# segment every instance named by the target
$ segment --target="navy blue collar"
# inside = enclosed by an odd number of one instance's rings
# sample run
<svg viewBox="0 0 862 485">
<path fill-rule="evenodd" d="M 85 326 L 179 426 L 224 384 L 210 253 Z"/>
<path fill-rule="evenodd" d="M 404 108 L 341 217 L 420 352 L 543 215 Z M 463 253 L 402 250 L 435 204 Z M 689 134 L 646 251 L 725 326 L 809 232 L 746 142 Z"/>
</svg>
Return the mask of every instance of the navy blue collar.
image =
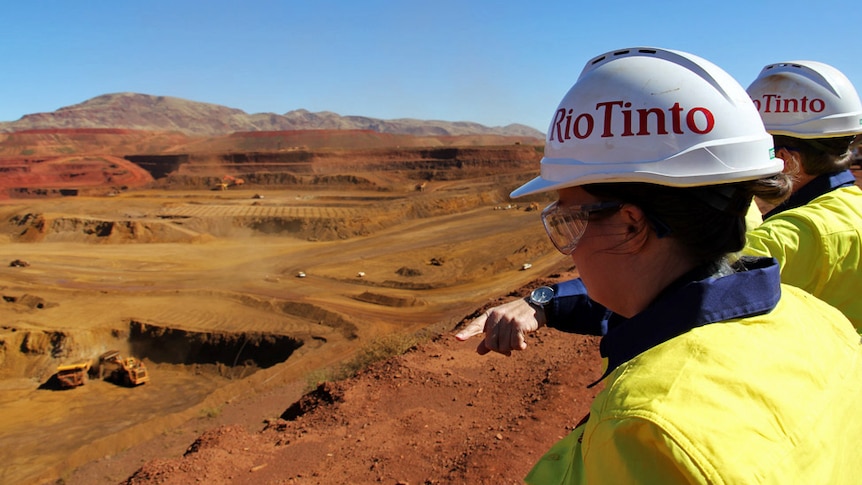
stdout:
<svg viewBox="0 0 862 485">
<path fill-rule="evenodd" d="M 821 175 L 812 180 L 790 196 L 783 202 L 764 215 L 764 220 L 774 215 L 784 211 L 805 205 L 818 197 L 841 187 L 845 187 L 854 185 L 856 181 L 852 172 L 848 169 L 843 171 Z"/>
<path fill-rule="evenodd" d="M 776 306 L 780 297 L 780 275 L 778 262 L 773 258 L 742 257 L 736 266 L 737 272 L 721 277 L 698 278 L 696 272 L 687 274 L 665 289 L 647 309 L 629 319 L 615 315 L 611 317 L 607 334 L 600 340 L 600 356 L 608 358 L 608 367 L 603 376 L 589 387 L 601 381 L 617 367 L 643 352 L 692 329 L 705 325 L 732 319 L 768 313 Z"/>
</svg>

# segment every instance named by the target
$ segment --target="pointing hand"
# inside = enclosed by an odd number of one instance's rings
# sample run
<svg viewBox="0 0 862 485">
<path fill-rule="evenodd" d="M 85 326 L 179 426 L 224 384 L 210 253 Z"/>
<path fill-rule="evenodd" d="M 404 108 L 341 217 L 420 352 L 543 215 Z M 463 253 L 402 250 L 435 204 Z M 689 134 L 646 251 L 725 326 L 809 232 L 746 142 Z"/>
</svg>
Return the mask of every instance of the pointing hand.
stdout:
<svg viewBox="0 0 862 485">
<path fill-rule="evenodd" d="M 481 356 L 493 351 L 509 356 L 512 350 L 524 350 L 527 346 L 525 338 L 526 334 L 534 332 L 545 324 L 543 312 L 539 311 L 524 299 L 517 299 L 490 309 L 470 322 L 455 335 L 458 340 L 463 341 L 480 334 L 484 334 L 484 338 L 477 347 L 477 351 Z"/>
</svg>

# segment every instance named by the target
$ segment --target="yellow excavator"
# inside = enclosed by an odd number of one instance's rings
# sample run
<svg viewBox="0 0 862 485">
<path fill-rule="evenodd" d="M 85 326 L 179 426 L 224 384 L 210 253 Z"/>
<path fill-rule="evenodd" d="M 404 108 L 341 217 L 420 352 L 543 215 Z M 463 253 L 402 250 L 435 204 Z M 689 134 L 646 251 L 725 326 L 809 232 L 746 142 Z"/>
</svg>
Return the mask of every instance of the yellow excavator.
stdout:
<svg viewBox="0 0 862 485">
<path fill-rule="evenodd" d="M 118 350 L 114 350 L 103 353 L 99 358 L 98 367 L 98 375 L 100 379 L 106 379 L 118 384 L 132 387 L 149 382 L 150 378 L 145 365 L 142 361 L 133 357 L 129 357 L 123 358 Z"/>
</svg>

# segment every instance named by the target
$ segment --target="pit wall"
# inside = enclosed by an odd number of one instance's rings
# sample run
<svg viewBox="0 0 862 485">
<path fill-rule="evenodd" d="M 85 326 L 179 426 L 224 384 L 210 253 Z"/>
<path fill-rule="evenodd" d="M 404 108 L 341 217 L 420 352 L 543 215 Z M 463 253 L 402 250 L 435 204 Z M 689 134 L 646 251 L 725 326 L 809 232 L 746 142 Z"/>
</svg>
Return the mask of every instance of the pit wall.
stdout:
<svg viewBox="0 0 862 485">
<path fill-rule="evenodd" d="M 30 378 L 42 383 L 47 382 L 56 371 L 59 365 L 71 364 L 93 360 L 106 351 L 113 349 L 125 351 L 128 347 L 122 331 L 109 329 L 89 330 L 45 330 L 4 327 L 0 331 L 0 379 Z"/>
<path fill-rule="evenodd" d="M 131 320 L 125 329 L 65 330 L 46 330 L 0 327 L 0 379 L 26 378 L 35 380 L 42 384 L 47 383 L 56 372 L 58 366 L 83 362 L 96 363 L 98 356 L 110 350 L 119 350 L 121 355 L 130 355 L 157 365 L 213 366 L 218 373 L 228 374 L 227 369 L 242 367 L 245 376 L 285 361 L 303 345 L 303 341 L 286 335 L 272 335 L 255 332 L 235 333 L 197 332 L 178 329 Z"/>
<path fill-rule="evenodd" d="M 345 150 L 330 149 L 265 152 L 195 153 L 171 155 L 129 155 L 124 158 L 133 162 L 150 172 L 159 187 L 206 188 L 216 187 L 228 175 L 242 178 L 245 182 L 263 185 L 301 184 L 320 184 L 328 182 L 327 177 L 333 177 L 333 182 L 340 184 L 339 177 L 368 174 L 391 174 L 395 177 L 410 180 L 452 180 L 514 172 L 535 171 L 542 156 L 541 147 L 526 145 L 512 145 L 500 147 L 393 148 L 389 149 Z"/>
</svg>

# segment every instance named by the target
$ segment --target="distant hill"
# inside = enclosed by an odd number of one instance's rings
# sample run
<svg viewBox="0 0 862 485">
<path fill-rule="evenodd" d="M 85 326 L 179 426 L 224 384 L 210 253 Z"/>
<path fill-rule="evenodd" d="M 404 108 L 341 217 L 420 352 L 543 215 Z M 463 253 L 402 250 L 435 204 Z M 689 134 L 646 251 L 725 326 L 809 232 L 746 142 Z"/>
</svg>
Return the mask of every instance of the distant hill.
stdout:
<svg viewBox="0 0 862 485">
<path fill-rule="evenodd" d="M 102 95 L 75 105 L 64 107 L 52 112 L 29 114 L 16 121 L 0 123 L 0 132 L 41 129 L 96 128 L 116 128 L 155 131 L 176 131 L 191 135 L 214 136 L 238 132 L 324 129 L 369 130 L 384 133 L 430 136 L 495 135 L 544 138 L 543 133 L 526 125 L 512 124 L 501 127 L 488 127 L 474 122 L 452 122 L 431 120 L 403 119 L 384 120 L 359 116 L 342 116 L 332 112 L 310 112 L 306 110 L 294 110 L 281 115 L 273 113 L 248 114 L 241 110 L 214 104 L 191 101 L 180 98 L 133 93 L 117 93 Z"/>
</svg>

